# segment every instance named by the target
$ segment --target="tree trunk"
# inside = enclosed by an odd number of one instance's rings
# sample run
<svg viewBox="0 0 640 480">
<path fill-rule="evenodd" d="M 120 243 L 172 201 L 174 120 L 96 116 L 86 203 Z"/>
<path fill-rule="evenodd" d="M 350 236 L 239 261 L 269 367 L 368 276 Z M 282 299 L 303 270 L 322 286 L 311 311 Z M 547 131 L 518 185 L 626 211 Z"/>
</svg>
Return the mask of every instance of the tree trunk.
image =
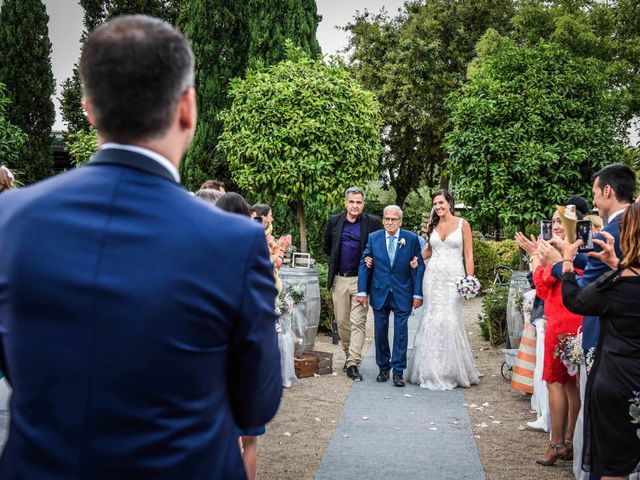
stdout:
<svg viewBox="0 0 640 480">
<path fill-rule="evenodd" d="M 440 181 L 440 189 L 449 190 L 450 183 L 450 179 L 444 172 L 441 174 Z"/>
<path fill-rule="evenodd" d="M 300 242 L 300 249 L 301 253 L 307 253 L 307 234 L 306 221 L 304 209 L 304 203 L 300 198 L 297 202 L 297 209 L 296 213 L 299 224 Z"/>
<path fill-rule="evenodd" d="M 400 189 L 396 187 L 395 189 L 396 191 L 396 205 L 402 208 L 403 208 L 404 203 L 409 193 L 410 192 L 406 191 Z"/>
</svg>

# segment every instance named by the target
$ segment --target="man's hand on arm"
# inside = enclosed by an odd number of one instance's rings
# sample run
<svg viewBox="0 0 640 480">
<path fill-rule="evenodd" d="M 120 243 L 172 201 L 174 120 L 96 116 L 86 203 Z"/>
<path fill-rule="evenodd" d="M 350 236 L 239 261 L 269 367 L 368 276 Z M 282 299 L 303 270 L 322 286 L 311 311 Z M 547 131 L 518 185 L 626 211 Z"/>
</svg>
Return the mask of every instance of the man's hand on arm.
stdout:
<svg viewBox="0 0 640 480">
<path fill-rule="evenodd" d="M 368 301 L 366 293 L 360 292 L 359 291 L 357 298 L 357 302 L 358 300 L 359 304 L 365 307 L 369 306 L 368 305 Z"/>
</svg>

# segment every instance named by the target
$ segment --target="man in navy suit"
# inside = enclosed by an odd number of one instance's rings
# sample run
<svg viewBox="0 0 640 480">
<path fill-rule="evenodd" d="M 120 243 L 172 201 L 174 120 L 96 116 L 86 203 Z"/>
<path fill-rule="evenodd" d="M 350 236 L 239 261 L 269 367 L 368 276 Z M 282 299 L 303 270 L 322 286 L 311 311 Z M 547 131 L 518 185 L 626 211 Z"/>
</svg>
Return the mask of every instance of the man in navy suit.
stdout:
<svg viewBox="0 0 640 480">
<path fill-rule="evenodd" d="M 424 271 L 424 262 L 419 261 L 416 270 L 410 266 L 411 260 L 420 256 L 421 252 L 418 236 L 411 232 L 399 229 L 402 224 L 402 211 L 399 206 L 391 205 L 384 208 L 383 219 L 384 230 L 379 230 L 370 234 L 360 262 L 358 277 L 358 300 L 362 305 L 366 305 L 368 292 L 374 313 L 374 322 L 376 353 L 376 362 L 379 368 L 378 382 L 386 382 L 389 378 L 389 371 L 393 370 L 393 385 L 401 388 L 405 385 L 402 377 L 406 364 L 408 337 L 408 329 L 407 324 L 412 308 L 419 308 L 422 304 L 422 282 Z M 391 355 L 388 338 L 389 317 L 390 312 L 394 312 L 394 327 L 393 350 Z M 366 257 L 371 257 L 373 261 L 372 268 L 367 267 Z M 369 284 L 371 291 L 366 291 Z"/>
<path fill-rule="evenodd" d="M 197 479 L 246 478 L 238 446 L 238 428 L 255 428 L 269 421 L 277 411 L 281 395 L 280 362 L 274 323 L 275 285 L 263 229 L 247 219 L 215 210 L 179 186 L 178 166 L 195 133 L 196 103 L 193 85 L 193 55 L 186 39 L 170 25 L 146 16 L 121 17 L 94 30 L 84 45 L 80 65 L 86 113 L 98 132 L 99 151 L 86 166 L 28 187 L 3 194 L 0 202 L 0 366 L 12 386 L 9 438 L 0 461 L 0 479 Z"/>
</svg>

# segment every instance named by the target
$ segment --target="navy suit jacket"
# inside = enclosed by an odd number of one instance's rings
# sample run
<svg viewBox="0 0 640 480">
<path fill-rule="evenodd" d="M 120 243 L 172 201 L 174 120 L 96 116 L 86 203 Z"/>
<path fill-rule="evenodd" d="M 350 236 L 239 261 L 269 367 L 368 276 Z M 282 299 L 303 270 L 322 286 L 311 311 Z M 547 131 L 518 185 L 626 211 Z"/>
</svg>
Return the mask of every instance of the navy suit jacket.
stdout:
<svg viewBox="0 0 640 480">
<path fill-rule="evenodd" d="M 388 294 L 392 291 L 398 308 L 404 311 L 411 311 L 414 296 L 422 296 L 422 282 L 425 268 L 421 256 L 420 244 L 417 235 L 411 232 L 400 229 L 393 265 L 390 264 L 387 248 L 385 230 L 379 230 L 370 234 L 361 259 L 358 276 L 358 292 L 369 292 L 371 306 L 378 311 L 383 307 Z M 367 268 L 364 259 L 367 255 L 373 257 L 375 263 L 371 269 Z M 418 268 L 413 270 L 409 264 L 414 256 L 418 257 Z M 405 244 L 401 245 L 403 238 Z M 370 285 L 369 291 L 366 286 Z"/>
<path fill-rule="evenodd" d="M 238 427 L 253 428 L 265 424 L 276 413 L 281 395 L 280 362 L 274 323 L 275 285 L 263 229 L 249 220 L 216 209 L 185 191 L 160 164 L 143 155 L 119 149 L 101 150 L 88 165 L 29 187 L 0 195 L 0 365 L 12 387 L 9 437 L 0 461 L 0 479 L 209 479 L 246 477 L 238 447 Z"/>
<path fill-rule="evenodd" d="M 603 274 L 611 270 L 609 266 L 594 257 L 587 257 L 586 265 L 582 277 L 578 278 L 578 283 L 582 288 L 594 282 Z M 582 345 L 585 352 L 597 345 L 600 327 L 599 322 L 599 317 L 589 316 L 584 316 L 583 320 L 582 339 Z M 602 229 L 613 236 L 615 244 L 615 251 L 616 255 L 619 259 L 623 259 L 623 254 L 620 248 L 620 222 L 624 214 L 620 214 Z M 562 276 L 562 262 L 557 262 L 552 269 L 552 274 L 557 278 L 561 280 Z M 594 238 L 604 241 L 606 244 L 606 240 L 599 232 Z M 601 251 L 601 246 L 594 244 L 594 251 L 597 252 Z"/>
</svg>

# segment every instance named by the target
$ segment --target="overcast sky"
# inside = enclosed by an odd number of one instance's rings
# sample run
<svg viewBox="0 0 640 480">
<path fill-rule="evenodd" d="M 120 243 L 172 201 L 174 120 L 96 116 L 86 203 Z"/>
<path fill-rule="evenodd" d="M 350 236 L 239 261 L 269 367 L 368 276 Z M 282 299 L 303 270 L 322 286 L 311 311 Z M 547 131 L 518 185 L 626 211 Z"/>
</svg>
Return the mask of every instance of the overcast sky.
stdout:
<svg viewBox="0 0 640 480">
<path fill-rule="evenodd" d="M 73 67 L 79 56 L 79 42 L 82 31 L 82 20 L 83 12 L 78 0 L 44 0 L 50 18 L 49 25 L 49 32 L 53 47 L 52 58 L 53 73 L 57 83 L 56 98 L 60 92 L 60 84 L 71 75 Z M 317 0 L 318 13 L 324 18 L 318 27 L 317 36 L 324 54 L 333 54 L 347 46 L 347 33 L 335 28 L 336 25 L 344 25 L 350 21 L 358 10 L 362 11 L 366 8 L 377 13 L 383 5 L 389 12 L 394 12 L 404 4 L 404 0 Z M 64 128 L 61 118 L 58 112 L 53 130 L 60 130 Z M 58 103 L 56 99 L 56 108 Z"/>
</svg>

